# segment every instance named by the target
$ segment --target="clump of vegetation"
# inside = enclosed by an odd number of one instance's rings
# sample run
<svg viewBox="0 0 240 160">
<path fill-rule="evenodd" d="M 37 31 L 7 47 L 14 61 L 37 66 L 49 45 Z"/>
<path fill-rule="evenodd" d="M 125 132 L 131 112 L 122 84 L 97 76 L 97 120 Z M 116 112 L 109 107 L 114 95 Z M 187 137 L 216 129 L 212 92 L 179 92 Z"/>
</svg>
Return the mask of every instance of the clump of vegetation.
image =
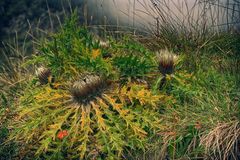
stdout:
<svg viewBox="0 0 240 160">
<path fill-rule="evenodd" d="M 97 158 L 110 159 L 123 158 L 127 151 L 143 151 L 152 145 L 150 141 L 161 128 L 160 122 L 161 118 L 158 106 L 159 103 L 164 103 L 171 97 L 163 94 L 156 94 L 149 90 L 147 85 L 136 81 L 136 79 L 129 79 L 122 84 L 119 80 L 121 77 L 140 78 L 147 75 L 140 75 L 141 72 L 146 73 L 151 71 L 151 67 L 144 67 L 145 59 L 138 60 L 140 53 L 133 58 L 125 54 L 108 58 L 102 57 L 102 49 L 99 44 L 85 28 L 76 26 L 77 18 L 75 14 L 67 20 L 63 28 L 40 46 L 41 50 L 41 54 L 30 59 L 26 65 L 36 64 L 41 66 L 37 71 L 37 75 L 31 78 L 19 96 L 16 111 L 17 115 L 11 124 L 15 127 L 11 133 L 9 140 L 17 141 L 24 144 L 22 148 L 22 153 L 28 153 L 22 157 L 29 156 L 29 147 L 27 146 L 34 146 L 33 151 L 36 158 L 46 158 L 59 159 L 70 158 L 93 159 Z M 113 55 L 123 52 L 127 52 L 128 49 L 124 49 L 120 46 L 116 46 L 112 48 Z M 121 59 L 125 59 L 128 63 L 117 63 Z M 138 70 L 125 70 L 136 66 Z M 145 57 L 146 61 L 152 60 Z M 44 63 L 45 68 L 41 67 Z M 133 50 L 129 49 L 131 51 L 138 52 Z"/>
</svg>

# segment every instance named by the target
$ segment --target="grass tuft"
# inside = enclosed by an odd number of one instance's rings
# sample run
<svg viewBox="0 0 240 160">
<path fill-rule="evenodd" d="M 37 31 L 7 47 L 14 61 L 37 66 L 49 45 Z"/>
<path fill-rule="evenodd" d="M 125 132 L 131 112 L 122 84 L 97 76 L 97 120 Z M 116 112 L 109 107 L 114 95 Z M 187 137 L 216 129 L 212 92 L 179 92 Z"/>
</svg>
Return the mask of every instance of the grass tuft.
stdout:
<svg viewBox="0 0 240 160">
<path fill-rule="evenodd" d="M 239 122 L 238 120 L 234 120 L 232 121 L 218 124 L 215 128 L 214 128 L 207 134 L 202 136 L 201 139 L 200 143 L 206 148 L 207 153 L 213 160 L 213 158 L 218 159 L 232 159 L 236 160 L 239 159 L 240 154 L 239 147 L 240 131 Z"/>
</svg>

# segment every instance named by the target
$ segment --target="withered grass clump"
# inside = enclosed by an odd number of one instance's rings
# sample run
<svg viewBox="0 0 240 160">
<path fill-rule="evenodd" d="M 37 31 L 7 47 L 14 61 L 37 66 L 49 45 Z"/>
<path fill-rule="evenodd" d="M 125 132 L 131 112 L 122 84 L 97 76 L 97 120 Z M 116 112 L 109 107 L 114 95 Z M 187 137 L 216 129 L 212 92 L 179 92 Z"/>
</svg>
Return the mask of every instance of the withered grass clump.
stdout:
<svg viewBox="0 0 240 160">
<path fill-rule="evenodd" d="M 203 145 L 206 149 L 208 155 L 210 152 L 210 157 L 217 159 L 229 159 L 238 160 L 240 157 L 240 124 L 238 120 L 236 120 L 231 122 L 225 123 L 221 123 L 219 124 L 208 133 L 202 136 L 201 139 L 201 145 Z"/>
</svg>

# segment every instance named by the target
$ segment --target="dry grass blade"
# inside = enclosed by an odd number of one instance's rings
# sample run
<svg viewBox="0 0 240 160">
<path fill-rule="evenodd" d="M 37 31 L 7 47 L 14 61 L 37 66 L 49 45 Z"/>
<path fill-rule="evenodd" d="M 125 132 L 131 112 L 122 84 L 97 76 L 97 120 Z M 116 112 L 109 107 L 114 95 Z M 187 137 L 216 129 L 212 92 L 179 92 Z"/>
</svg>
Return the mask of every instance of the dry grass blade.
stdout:
<svg viewBox="0 0 240 160">
<path fill-rule="evenodd" d="M 238 120 L 233 121 L 228 123 L 221 123 L 206 135 L 203 136 L 200 143 L 206 148 L 206 150 L 210 155 L 220 159 L 233 159 L 237 160 L 239 158 L 240 154 L 239 146 L 240 132 L 240 125 Z"/>
</svg>

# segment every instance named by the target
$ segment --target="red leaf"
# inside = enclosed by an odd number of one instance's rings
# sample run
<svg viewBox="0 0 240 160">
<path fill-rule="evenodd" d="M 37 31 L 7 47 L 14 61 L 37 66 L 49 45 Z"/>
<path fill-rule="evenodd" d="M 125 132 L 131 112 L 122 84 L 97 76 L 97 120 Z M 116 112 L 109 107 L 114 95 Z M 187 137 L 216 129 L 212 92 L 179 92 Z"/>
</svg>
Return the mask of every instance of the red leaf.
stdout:
<svg viewBox="0 0 240 160">
<path fill-rule="evenodd" d="M 68 135 L 68 131 L 67 130 L 63 130 L 59 132 L 58 131 L 57 137 L 61 140 Z"/>
</svg>

